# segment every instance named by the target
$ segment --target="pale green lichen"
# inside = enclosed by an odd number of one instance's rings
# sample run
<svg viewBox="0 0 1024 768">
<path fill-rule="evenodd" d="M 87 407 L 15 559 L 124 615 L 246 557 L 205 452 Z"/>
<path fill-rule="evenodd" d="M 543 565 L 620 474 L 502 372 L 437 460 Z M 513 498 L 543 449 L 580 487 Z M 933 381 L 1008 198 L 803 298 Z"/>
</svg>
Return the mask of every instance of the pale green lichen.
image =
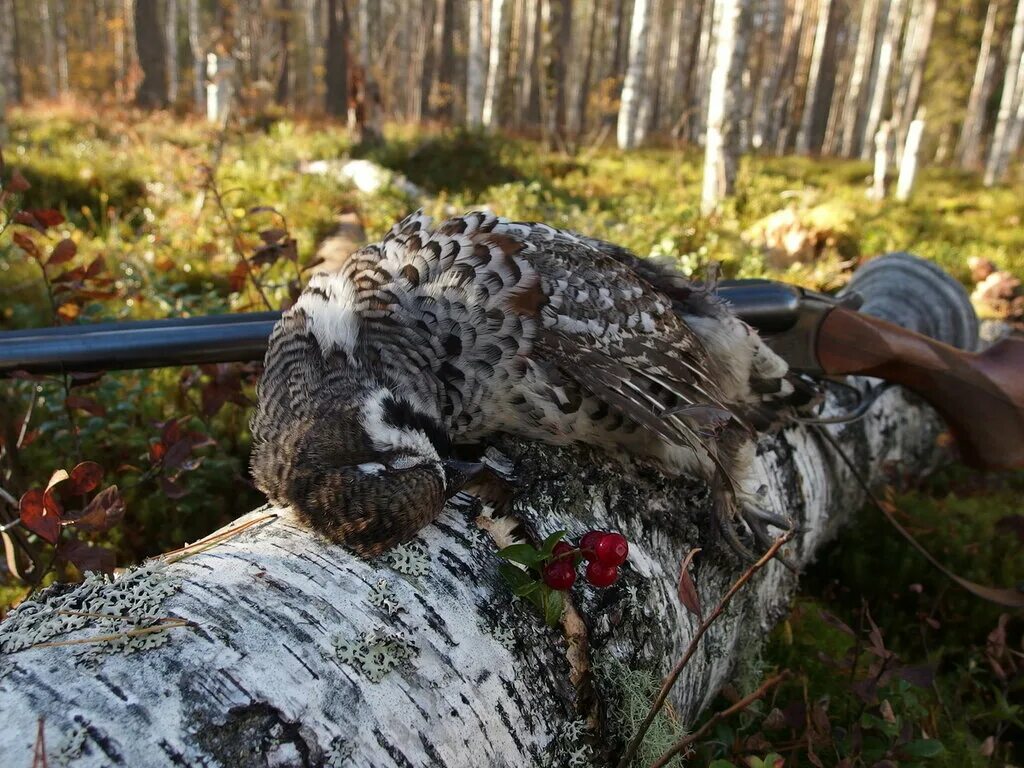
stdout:
<svg viewBox="0 0 1024 768">
<path fill-rule="evenodd" d="M 384 556 L 385 562 L 398 572 L 404 575 L 416 578 L 426 575 L 429 570 L 430 558 L 424 546 L 418 542 L 411 542 L 397 546 Z"/>
<path fill-rule="evenodd" d="M 78 632 L 92 627 L 97 637 L 112 635 L 116 637 L 92 648 L 80 657 L 92 657 L 105 650 L 129 653 L 163 644 L 168 639 L 164 631 L 131 636 L 123 633 L 155 625 L 160 622 L 160 608 L 164 600 L 179 589 L 179 584 L 169 574 L 165 564 L 159 561 L 150 561 L 113 579 L 97 573 L 89 573 L 81 583 L 73 586 L 61 585 L 49 588 L 12 611 L 0 626 L 0 653 L 11 653 L 44 643 L 65 640 L 74 632 L 76 640 L 89 637 Z"/>
<path fill-rule="evenodd" d="M 341 737 L 336 735 L 332 740 L 325 754 L 325 764 L 330 768 L 343 768 L 353 764 L 352 762 L 354 755 L 354 746 Z"/>
<path fill-rule="evenodd" d="M 401 632 L 379 628 L 354 639 L 335 636 L 332 640 L 335 658 L 355 669 L 372 682 L 379 682 L 392 670 L 416 657 L 419 652 L 414 642 L 409 639 Z"/>
<path fill-rule="evenodd" d="M 399 603 L 391 591 L 391 587 L 385 578 L 380 578 L 371 590 L 368 599 L 371 605 L 376 607 L 391 617 L 395 616 L 404 609 Z"/>
</svg>

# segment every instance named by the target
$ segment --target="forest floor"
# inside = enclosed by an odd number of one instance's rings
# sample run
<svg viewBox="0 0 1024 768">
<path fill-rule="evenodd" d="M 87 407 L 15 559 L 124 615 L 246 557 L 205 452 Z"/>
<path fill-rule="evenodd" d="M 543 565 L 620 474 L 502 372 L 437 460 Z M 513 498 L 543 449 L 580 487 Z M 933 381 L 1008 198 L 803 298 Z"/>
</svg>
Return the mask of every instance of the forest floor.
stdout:
<svg viewBox="0 0 1024 768">
<path fill-rule="evenodd" d="M 298 173 L 302 161 L 340 159 L 355 152 L 345 131 L 335 126 L 278 121 L 266 127 L 218 131 L 197 121 L 52 107 L 14 111 L 4 159 L 31 183 L 18 205 L 24 209 L 57 209 L 66 220 L 32 236 L 43 252 L 65 236 L 75 241 L 77 256 L 41 268 L 11 241 L 12 228 L 0 236 L 0 329 L 50 325 L 56 311 L 66 320 L 146 318 L 267 308 L 239 256 L 254 257 L 266 302 L 278 307 L 341 209 L 357 209 L 372 240 L 382 236 L 395 219 L 421 205 L 434 216 L 484 206 L 514 219 L 539 220 L 670 258 L 684 271 L 702 278 L 710 261 L 721 262 L 726 276 L 771 276 L 826 290 L 840 288 L 860 261 L 886 251 L 907 250 L 935 261 L 970 286 L 969 257 L 977 256 L 1024 278 L 1024 188 L 983 189 L 974 175 L 926 168 L 910 203 L 867 200 L 868 164 L 795 158 L 747 158 L 742 165 L 738 193 L 713 220 L 699 216 L 701 157 L 695 150 L 585 151 L 574 157 L 549 153 L 534 142 L 394 128 L 383 146 L 363 153 L 422 187 L 428 195 L 420 201 L 392 188 L 367 196 L 328 177 Z M 892 765 L 980 766 L 1024 763 L 1024 621 L 970 597 L 935 571 L 897 535 L 876 510 L 866 509 L 805 577 L 793 613 L 772 632 L 765 654 L 741 673 L 720 703 L 753 689 L 762 676 L 785 667 L 794 675 L 766 701 L 717 727 L 690 764 L 719 766 Z M 261 503 L 246 477 L 249 414 L 256 371 L 249 365 L 109 374 L 66 391 L 62 381 L 0 383 L 0 420 L 18 426 L 37 386 L 39 395 L 9 482 L 14 495 L 44 484 L 52 471 L 88 459 L 100 464 L 125 497 L 127 517 L 107 532 L 79 537 L 112 549 L 120 566 L 192 540 Z M 913 491 L 893 492 L 901 520 L 949 567 L 966 578 L 1003 586 L 1024 580 L 1024 472 L 983 476 L 952 466 Z M 796 244 L 797 256 L 762 249 L 764 216 L 786 209 L 769 227 L 769 238 Z M 24 586 L 0 581 L 0 611 L 27 594 Z M 76 568 L 57 557 L 54 576 L 74 578 Z"/>
</svg>

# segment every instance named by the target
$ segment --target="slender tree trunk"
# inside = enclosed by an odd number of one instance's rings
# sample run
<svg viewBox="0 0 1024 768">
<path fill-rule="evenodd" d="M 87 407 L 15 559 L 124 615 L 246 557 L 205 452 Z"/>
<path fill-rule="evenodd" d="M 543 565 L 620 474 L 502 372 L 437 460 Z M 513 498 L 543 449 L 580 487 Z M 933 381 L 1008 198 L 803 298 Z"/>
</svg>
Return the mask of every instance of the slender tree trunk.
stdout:
<svg viewBox="0 0 1024 768">
<path fill-rule="evenodd" d="M 768 0 L 765 12 L 761 70 L 754 109 L 751 143 L 756 150 L 769 144 L 775 92 L 779 85 L 783 58 L 777 40 L 785 26 L 786 16 L 786 0 Z"/>
<path fill-rule="evenodd" d="M 877 201 L 883 200 L 886 193 L 886 183 L 889 164 L 889 149 L 891 133 L 891 127 L 889 121 L 885 121 L 880 126 L 874 138 L 874 157 L 873 180 L 872 186 L 869 192 L 869 197 Z"/>
<path fill-rule="evenodd" d="M 996 58 L 993 54 L 993 41 L 998 13 L 1001 0 L 990 0 L 986 16 L 979 55 L 964 121 L 955 151 L 958 163 L 964 169 L 977 169 L 981 162 L 982 136 L 985 124 L 985 114 L 993 83 Z"/>
<path fill-rule="evenodd" d="M 801 71 L 801 53 L 808 30 L 808 0 L 795 0 L 785 32 L 781 51 L 782 63 L 778 73 L 780 80 L 778 87 L 773 89 L 774 93 L 768 145 L 781 155 L 789 145 L 792 132 L 791 120 L 795 103 L 799 95 L 797 84 Z"/>
<path fill-rule="evenodd" d="M 511 15 L 506 0 L 491 0 L 491 19 L 487 77 L 482 108 L 481 121 L 484 127 L 492 129 L 500 120 L 499 109 L 500 93 L 503 86 L 504 58 L 507 54 Z"/>
<path fill-rule="evenodd" d="M 42 70 L 43 81 L 46 87 L 47 96 L 52 99 L 56 99 L 58 94 L 58 86 L 56 74 L 56 60 L 50 4 L 50 0 L 42 0 L 38 5 L 39 20 L 42 36 L 43 59 Z"/>
<path fill-rule="evenodd" d="M 436 84 L 438 52 L 433 44 L 434 36 L 434 27 L 439 10 L 437 0 L 423 0 L 423 16 L 417 38 L 421 54 L 419 64 L 420 83 L 418 113 L 418 121 L 431 114 L 431 95 Z"/>
<path fill-rule="evenodd" d="M 283 105 L 288 104 L 290 97 L 291 65 L 291 35 L 292 9 L 291 0 L 279 0 L 278 19 L 278 35 L 280 50 L 280 62 L 275 90 L 275 99 L 278 104 Z"/>
<path fill-rule="evenodd" d="M 815 126 L 815 118 L 818 114 L 817 106 L 820 95 L 823 59 L 829 34 L 832 11 L 833 0 L 821 0 L 818 7 L 818 16 L 810 63 L 802 118 L 797 140 L 796 151 L 801 154 L 806 154 L 811 151 Z"/>
<path fill-rule="evenodd" d="M 165 30 L 167 59 L 166 64 L 168 82 L 167 89 L 168 100 L 172 105 L 178 101 L 179 85 L 178 38 L 178 0 L 166 0 Z"/>
<path fill-rule="evenodd" d="M 371 15 L 370 0 L 358 0 L 358 10 L 359 64 L 362 67 L 366 77 L 369 77 L 371 38 L 373 27 L 371 23 Z"/>
<path fill-rule="evenodd" d="M 717 37 L 710 86 L 701 208 L 704 215 L 712 215 L 723 198 L 734 194 L 738 157 L 736 143 L 738 134 L 737 113 L 740 102 L 740 76 L 745 60 L 750 17 L 746 7 L 746 0 L 716 0 L 716 27 Z"/>
<path fill-rule="evenodd" d="M 13 2 L 4 2 L 0 7 L 0 146 L 8 140 L 7 115 L 8 103 L 14 100 L 11 85 L 14 81 L 13 72 L 14 68 L 13 33 Z"/>
<path fill-rule="evenodd" d="M 708 113 L 708 100 L 710 92 L 710 76 L 714 54 L 716 15 L 720 6 L 719 0 L 702 0 L 701 26 L 695 68 L 690 90 L 692 97 L 692 119 L 689 133 L 691 140 L 701 143 L 706 139 L 706 117 Z"/>
<path fill-rule="evenodd" d="M 664 46 L 663 3 L 658 0 L 650 0 L 651 4 L 648 43 L 650 54 L 647 58 L 645 71 L 643 77 L 639 107 L 635 123 L 632 144 L 635 148 L 642 145 L 656 117 L 657 100 L 664 61 Z"/>
<path fill-rule="evenodd" d="M 544 17 L 542 55 L 542 130 L 546 144 L 551 148 L 564 149 L 566 145 L 569 98 L 568 77 L 568 64 L 571 58 L 572 24 L 572 0 L 541 0 Z"/>
<path fill-rule="evenodd" d="M 480 126 L 482 122 L 482 117 L 486 72 L 486 62 L 484 44 L 484 29 L 483 0 L 469 0 L 468 7 L 469 17 L 466 92 L 466 124 L 472 128 Z"/>
<path fill-rule="evenodd" d="M 454 98 L 454 36 L 453 32 L 454 16 L 454 0 L 437 0 L 436 13 L 433 30 L 433 42 L 437 72 L 431 92 L 431 114 L 436 118 L 444 116 L 451 117 Z"/>
<path fill-rule="evenodd" d="M 519 89 L 518 111 L 527 124 L 536 125 L 540 118 L 539 75 L 538 57 L 539 25 L 540 11 L 539 0 L 523 0 L 523 49 L 521 73 L 522 77 Z"/>
<path fill-rule="evenodd" d="M 134 14 L 136 43 L 140 65 L 143 72 L 143 80 L 136 91 L 134 99 L 136 105 L 144 109 L 159 109 L 167 106 L 167 79 L 164 29 L 158 14 L 158 0 L 135 0 Z"/>
<path fill-rule="evenodd" d="M 587 127 L 587 115 L 592 83 L 592 71 L 594 67 L 594 63 L 600 5 L 596 3 L 592 6 L 589 22 L 585 55 L 582 71 L 582 75 L 578 91 L 576 108 L 577 122 L 576 128 L 579 136 L 585 134 Z"/>
<path fill-rule="evenodd" d="M 317 96 L 318 79 L 316 74 L 319 58 L 321 34 L 320 32 L 321 0 L 304 0 L 304 40 L 305 44 L 304 75 L 304 92 L 307 108 L 312 108 L 315 103 L 319 107 Z"/>
<path fill-rule="evenodd" d="M 860 154 L 862 146 L 862 132 L 858 130 L 862 121 L 862 107 L 870 73 L 877 27 L 879 6 L 883 0 L 864 0 L 859 26 L 859 29 L 847 100 L 845 104 L 840 146 L 840 153 L 846 157 L 852 157 Z"/>
<path fill-rule="evenodd" d="M 889 86 L 893 60 L 903 24 L 906 0 L 887 0 L 887 12 L 883 14 L 879 30 L 880 38 L 873 77 L 868 92 L 868 112 L 866 120 L 861 158 L 865 160 L 870 158 L 869 140 L 876 133 L 883 117 L 889 93 Z"/>
<path fill-rule="evenodd" d="M 907 133 L 905 147 L 901 153 L 900 168 L 897 185 L 896 200 L 905 201 L 909 199 L 915 181 L 918 164 L 918 153 L 925 126 L 923 115 L 919 113 L 918 117 L 909 124 Z"/>
<path fill-rule="evenodd" d="M 58 91 L 61 98 L 67 98 L 70 92 L 70 82 L 67 21 L 68 11 L 67 0 L 57 0 L 56 10 L 54 14 L 55 20 L 57 68 Z"/>
<path fill-rule="evenodd" d="M 21 50 L 21 23 L 19 19 L 16 0 L 8 0 L 6 7 L 9 21 L 9 31 L 11 44 L 10 77 L 8 81 L 7 98 L 7 103 L 23 101 L 25 96 L 21 68 L 22 61 Z"/>
<path fill-rule="evenodd" d="M 918 111 L 922 87 L 937 9 L 937 0 L 915 0 L 911 16 L 908 24 L 900 70 L 900 77 L 893 103 L 893 114 L 896 125 L 896 138 L 898 150 L 898 164 L 902 155 L 903 148 L 908 142 L 907 132 Z"/>
<path fill-rule="evenodd" d="M 1010 148 L 1007 140 L 1012 128 L 1012 122 L 1016 119 L 1018 100 L 1024 98 L 1024 86 L 1020 82 L 1024 73 L 1024 0 L 1018 0 L 1010 42 L 1001 98 L 993 137 L 990 147 L 984 177 L 985 186 L 990 186 L 1003 179 L 1010 156 Z"/>
<path fill-rule="evenodd" d="M 835 79 L 828 109 L 828 114 L 822 148 L 822 155 L 834 155 L 838 153 L 844 115 L 844 109 L 848 93 L 853 66 L 853 57 L 850 49 L 856 42 L 858 35 L 857 20 L 852 14 L 847 14 L 847 23 L 840 22 L 834 57 L 837 64 Z"/>
<path fill-rule="evenodd" d="M 205 53 L 201 40 L 201 24 L 199 0 L 188 0 L 187 17 L 189 44 L 192 61 L 192 98 L 195 110 L 200 113 L 204 110 L 205 96 Z"/>
<path fill-rule="evenodd" d="M 650 0 L 635 0 L 630 28 L 626 74 L 622 91 L 617 127 L 617 141 L 619 148 L 627 150 L 634 148 L 637 135 L 636 127 L 639 114 L 640 104 L 644 96 L 646 66 L 650 20 Z"/>
<path fill-rule="evenodd" d="M 331 116 L 348 118 L 349 87 L 348 54 L 350 29 L 346 0 L 327 0 L 327 31 L 324 57 L 326 73 L 325 111 Z"/>
</svg>

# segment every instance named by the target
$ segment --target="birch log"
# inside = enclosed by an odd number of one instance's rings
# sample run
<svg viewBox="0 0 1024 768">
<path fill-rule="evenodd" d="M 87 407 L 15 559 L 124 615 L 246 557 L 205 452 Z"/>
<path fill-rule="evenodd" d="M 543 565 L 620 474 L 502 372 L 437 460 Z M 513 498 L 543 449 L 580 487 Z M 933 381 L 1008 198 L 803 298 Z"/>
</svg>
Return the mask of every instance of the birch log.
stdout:
<svg viewBox="0 0 1024 768">
<path fill-rule="evenodd" d="M 687 645 L 698 622 L 680 606 L 675 592 L 680 562 L 693 545 L 705 546 L 694 575 L 703 606 L 714 605 L 744 566 L 708 538 L 708 490 L 701 483 L 667 480 L 649 467 L 622 465 L 586 448 L 557 448 L 502 439 L 495 445 L 513 466 L 519 482 L 509 515 L 536 537 L 565 528 L 573 538 L 593 527 L 620 530 L 631 540 L 631 555 L 618 584 L 606 592 L 577 587 L 560 629 L 548 629 L 497 577 L 495 533 L 508 528 L 500 519 L 478 517 L 472 504 L 453 504 L 409 546 L 370 563 L 317 539 L 278 508 L 258 510 L 202 544 L 123 573 L 111 583 L 92 577 L 77 587 L 53 587 L 15 610 L 0 627 L 0 752 L 11 765 L 29 765 L 41 732 L 49 764 L 85 766 L 432 766 L 459 767 L 605 765 L 621 743 L 620 693 L 608 670 L 661 675 Z M 798 425 L 761 441 L 758 468 L 769 505 L 791 516 L 801 528 L 788 556 L 806 565 L 865 499 L 850 470 L 813 428 Z M 773 562 L 735 600 L 706 637 L 675 691 L 672 704 L 684 725 L 689 724 L 731 674 L 738 660 L 755 654 L 769 627 L 785 614 L 797 577 Z M 977 323 L 963 290 L 933 266 L 904 255 L 869 264 L 861 275 L 868 310 L 969 348 L 977 341 Z M 895 467 L 910 475 L 922 475 L 945 458 L 937 438 L 942 428 L 932 411 L 898 388 L 888 388 L 862 420 L 829 429 L 871 483 L 879 484 Z M 843 407 L 835 395 L 828 398 L 828 413 Z"/>
</svg>

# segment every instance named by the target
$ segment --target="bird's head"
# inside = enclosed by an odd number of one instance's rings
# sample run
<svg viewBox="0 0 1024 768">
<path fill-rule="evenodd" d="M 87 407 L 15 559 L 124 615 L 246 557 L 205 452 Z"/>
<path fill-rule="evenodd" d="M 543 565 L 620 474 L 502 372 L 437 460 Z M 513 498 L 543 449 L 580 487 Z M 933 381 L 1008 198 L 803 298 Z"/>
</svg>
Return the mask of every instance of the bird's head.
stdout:
<svg viewBox="0 0 1024 768">
<path fill-rule="evenodd" d="M 452 460 L 448 436 L 437 417 L 425 408 L 383 386 L 371 386 L 354 393 L 351 397 L 324 402 L 315 412 L 279 432 L 277 439 L 261 441 L 254 450 L 253 472 L 258 485 L 274 500 L 290 504 L 310 527 L 364 556 L 372 556 L 408 539 L 439 515 L 447 499 L 454 495 L 481 467 Z"/>
</svg>

